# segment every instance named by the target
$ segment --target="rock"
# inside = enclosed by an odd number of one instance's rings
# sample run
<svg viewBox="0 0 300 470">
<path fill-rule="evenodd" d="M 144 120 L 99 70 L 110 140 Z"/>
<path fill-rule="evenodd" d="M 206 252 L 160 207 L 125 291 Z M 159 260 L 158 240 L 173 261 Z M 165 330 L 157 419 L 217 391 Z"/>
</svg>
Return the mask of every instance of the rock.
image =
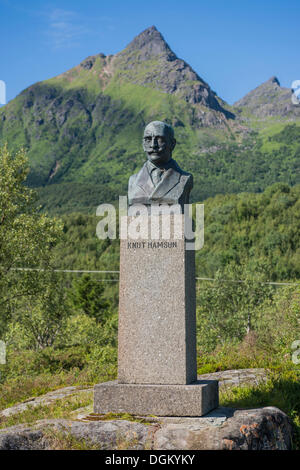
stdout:
<svg viewBox="0 0 300 470">
<path fill-rule="evenodd" d="M 166 56 L 170 60 L 175 60 L 176 56 L 165 41 L 160 32 L 156 28 L 155 26 L 151 26 L 135 37 L 127 47 L 127 53 L 134 53 L 139 50 L 139 60 L 147 60 L 156 56 L 162 55 Z"/>
<path fill-rule="evenodd" d="M 95 62 L 96 58 L 95 56 L 92 56 L 87 58 L 79 64 L 81 65 L 80 66 L 85 69 L 88 70 L 92 68 Z"/>
<path fill-rule="evenodd" d="M 20 426 L 14 426 L 0 431 L 0 450 L 45 450 L 49 448 L 49 444 L 45 438 L 42 430 L 35 430 L 22 425 Z"/>
<path fill-rule="evenodd" d="M 114 420 L 110 421 L 78 422 L 73 422 L 71 428 L 70 432 L 72 436 L 79 440 L 83 440 L 99 446 L 102 449 L 128 449 L 141 450 L 146 448 L 150 444 L 151 436 L 151 427 L 140 423 L 121 420 Z"/>
<path fill-rule="evenodd" d="M 155 433 L 154 442 L 154 448 L 158 450 L 173 450 L 177 449 L 192 450 L 287 450 L 291 449 L 292 442 L 291 438 L 292 432 L 291 424 L 288 417 L 280 410 L 274 407 L 265 407 L 267 408 L 248 410 L 237 410 L 226 408 L 218 408 L 202 418 L 184 418 L 180 420 L 168 418 L 159 430 Z"/>
<path fill-rule="evenodd" d="M 152 439 L 152 427 L 135 422 L 122 420 L 98 421 L 85 422 L 60 419 L 42 420 L 35 423 L 34 428 L 23 426 L 14 426 L 0 431 L 0 450 L 46 450 L 59 448 L 59 441 L 62 435 L 66 437 L 71 436 L 80 442 L 95 449 L 124 449 L 139 450 L 147 448 L 151 445 Z"/>
<path fill-rule="evenodd" d="M 71 419 L 78 420 L 84 420 L 86 416 L 90 415 L 93 411 L 93 402 L 88 405 L 84 407 L 79 408 L 70 413 L 70 415 Z"/>
<path fill-rule="evenodd" d="M 105 54 L 101 53 L 95 55 L 87 57 L 85 60 L 80 63 L 80 66 L 85 69 L 88 70 L 89 70 L 93 67 L 95 63 L 97 58 L 100 57 L 101 59 L 105 59 L 106 58 Z"/>
<path fill-rule="evenodd" d="M 45 420 L 37 422 L 34 427 L 18 426 L 0 430 L 0 450 L 35 450 L 59 448 L 59 434 L 72 437 L 79 441 L 84 441 L 86 445 L 94 449 L 169 450 L 290 450 L 292 446 L 292 427 L 289 419 L 280 409 L 273 407 L 269 407 L 247 410 L 238 410 L 221 407 L 200 418 L 173 418 L 169 417 L 161 418 L 157 417 L 147 418 L 148 424 L 117 419 L 103 421 L 100 416 L 92 415 L 83 421 L 62 420 Z"/>
<path fill-rule="evenodd" d="M 240 369 L 221 371 L 213 373 L 203 374 L 197 377 L 200 380 L 219 380 L 219 388 L 226 387 L 224 386 L 231 387 L 250 385 L 258 385 L 259 383 L 266 382 L 267 378 L 267 371 L 263 368 L 256 368 L 252 369 Z"/>
<path fill-rule="evenodd" d="M 89 388 L 81 389 L 75 386 L 71 386 L 49 392 L 44 395 L 28 399 L 22 403 L 18 404 L 6 409 L 0 411 L 0 418 L 3 417 L 7 418 L 14 415 L 22 412 L 29 408 L 34 408 L 40 406 L 45 406 L 50 404 L 58 400 L 63 399 L 67 397 L 73 396 L 77 396 L 83 393 L 90 392 L 91 394 L 94 388 Z"/>
</svg>

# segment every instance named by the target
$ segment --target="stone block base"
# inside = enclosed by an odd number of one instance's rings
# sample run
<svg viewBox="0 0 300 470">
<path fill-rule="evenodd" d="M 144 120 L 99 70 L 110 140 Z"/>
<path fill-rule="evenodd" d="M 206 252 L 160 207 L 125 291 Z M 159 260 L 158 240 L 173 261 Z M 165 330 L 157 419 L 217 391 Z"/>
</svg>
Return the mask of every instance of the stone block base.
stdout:
<svg viewBox="0 0 300 470">
<path fill-rule="evenodd" d="M 94 389 L 94 412 L 98 414 L 113 413 L 128 413 L 134 415 L 145 416 L 149 415 L 162 416 L 201 416 L 218 407 L 218 381 L 214 380 L 205 381 L 200 380 L 187 385 L 177 385 L 135 384 L 122 384 L 114 381 L 97 384 Z"/>
</svg>

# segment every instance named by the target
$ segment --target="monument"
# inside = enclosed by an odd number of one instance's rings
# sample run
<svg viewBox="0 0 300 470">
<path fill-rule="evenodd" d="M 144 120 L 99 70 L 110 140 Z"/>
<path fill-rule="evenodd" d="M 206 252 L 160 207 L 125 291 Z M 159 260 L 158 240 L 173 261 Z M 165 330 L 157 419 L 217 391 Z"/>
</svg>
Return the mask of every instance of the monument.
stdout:
<svg viewBox="0 0 300 470">
<path fill-rule="evenodd" d="M 140 219 L 149 229 L 150 237 L 141 236 L 137 239 L 129 237 L 120 241 L 119 331 L 118 336 L 118 380 L 95 385 L 94 402 L 94 413 L 124 412 L 136 415 L 177 416 L 202 416 L 218 406 L 218 381 L 197 381 L 196 348 L 195 254 L 193 250 L 186 249 L 184 225 L 185 218 L 183 214 L 168 215 L 163 212 L 158 216 L 153 215 L 155 207 L 178 205 L 182 210 L 189 201 L 189 195 L 193 185 L 192 175 L 182 170 L 172 158 L 172 152 L 176 144 L 173 128 L 164 122 L 154 121 L 146 126 L 143 138 L 143 147 L 148 157 L 141 170 L 129 178 L 128 195 L 129 209 L 127 219 L 128 224 L 132 219 L 131 210 L 142 205 L 147 208 L 147 214 L 140 215 Z M 162 225 L 168 216 L 173 224 L 167 239 L 163 234 Z M 156 230 L 156 235 L 153 239 L 152 227 Z"/>
</svg>

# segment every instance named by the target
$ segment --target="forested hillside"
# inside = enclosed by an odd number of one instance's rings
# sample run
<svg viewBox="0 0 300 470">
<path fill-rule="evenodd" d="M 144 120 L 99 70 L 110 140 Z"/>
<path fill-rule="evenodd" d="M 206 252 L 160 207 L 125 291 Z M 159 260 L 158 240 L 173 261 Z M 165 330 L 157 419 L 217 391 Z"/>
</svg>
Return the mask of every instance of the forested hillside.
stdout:
<svg viewBox="0 0 300 470">
<path fill-rule="evenodd" d="M 261 192 L 268 186 L 279 181 L 291 185 L 300 184 L 300 126 L 293 124 L 289 124 L 280 128 L 270 130 L 263 137 L 257 136 L 256 142 L 249 141 L 243 145 L 229 144 L 212 153 L 200 153 L 192 159 L 186 159 L 178 158 L 182 166 L 192 172 L 194 176 L 194 188 L 190 196 L 193 202 L 205 200 L 209 197 L 219 194 L 225 194 L 245 192 Z M 52 214 L 60 214 L 74 212 L 80 212 L 93 214 L 100 203 L 105 202 L 118 201 L 118 195 L 127 195 L 127 181 L 124 175 L 122 187 L 114 183 L 94 185 L 81 183 L 63 183 L 50 185 L 39 189 L 39 200 L 42 212 L 48 212 Z M 140 166 L 144 162 L 141 157 Z"/>
<path fill-rule="evenodd" d="M 205 238 L 204 247 L 196 253 L 197 275 L 204 277 L 213 277 L 217 270 L 229 264 L 242 265 L 255 272 L 256 266 L 261 263 L 268 263 L 268 280 L 282 280 L 299 278 L 300 274 L 300 185 L 291 187 L 283 183 L 278 183 L 267 188 L 264 192 L 259 194 L 245 193 L 234 195 L 219 195 L 204 201 L 205 215 Z M 118 270 L 119 256 L 119 240 L 99 240 L 96 236 L 96 225 L 100 219 L 95 216 L 76 213 L 62 216 L 64 227 L 64 239 L 55 249 L 55 264 L 57 268 L 71 269 Z"/>
</svg>

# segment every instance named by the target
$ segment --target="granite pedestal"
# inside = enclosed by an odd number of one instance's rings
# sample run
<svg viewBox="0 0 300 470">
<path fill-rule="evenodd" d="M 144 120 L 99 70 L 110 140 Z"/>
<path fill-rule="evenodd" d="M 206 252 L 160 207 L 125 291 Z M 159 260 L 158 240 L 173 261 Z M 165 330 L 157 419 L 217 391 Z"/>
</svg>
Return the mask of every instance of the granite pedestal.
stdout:
<svg viewBox="0 0 300 470">
<path fill-rule="evenodd" d="M 120 249 L 119 325 L 118 340 L 118 381 L 99 384 L 95 387 L 94 406 L 95 413 L 124 412 L 138 415 L 181 416 L 200 416 L 218 406 L 218 381 L 197 382 L 196 349 L 195 262 L 195 252 L 187 249 L 184 234 L 184 216 L 171 217 L 171 228 L 169 238 L 162 238 L 162 218 L 155 220 L 159 225 L 159 237 L 121 240 Z M 154 226 L 150 216 L 144 216 L 149 228 Z M 127 220 L 129 225 L 132 219 Z"/>
<path fill-rule="evenodd" d="M 172 385 L 140 384 L 122 384 L 117 381 L 108 382 L 96 385 L 95 390 L 94 413 L 103 414 L 111 412 L 116 413 L 128 413 L 134 415 L 145 416 L 149 415 L 162 416 L 201 416 L 218 407 L 218 381 L 214 380 L 208 381 L 199 381 L 189 384 Z"/>
</svg>

